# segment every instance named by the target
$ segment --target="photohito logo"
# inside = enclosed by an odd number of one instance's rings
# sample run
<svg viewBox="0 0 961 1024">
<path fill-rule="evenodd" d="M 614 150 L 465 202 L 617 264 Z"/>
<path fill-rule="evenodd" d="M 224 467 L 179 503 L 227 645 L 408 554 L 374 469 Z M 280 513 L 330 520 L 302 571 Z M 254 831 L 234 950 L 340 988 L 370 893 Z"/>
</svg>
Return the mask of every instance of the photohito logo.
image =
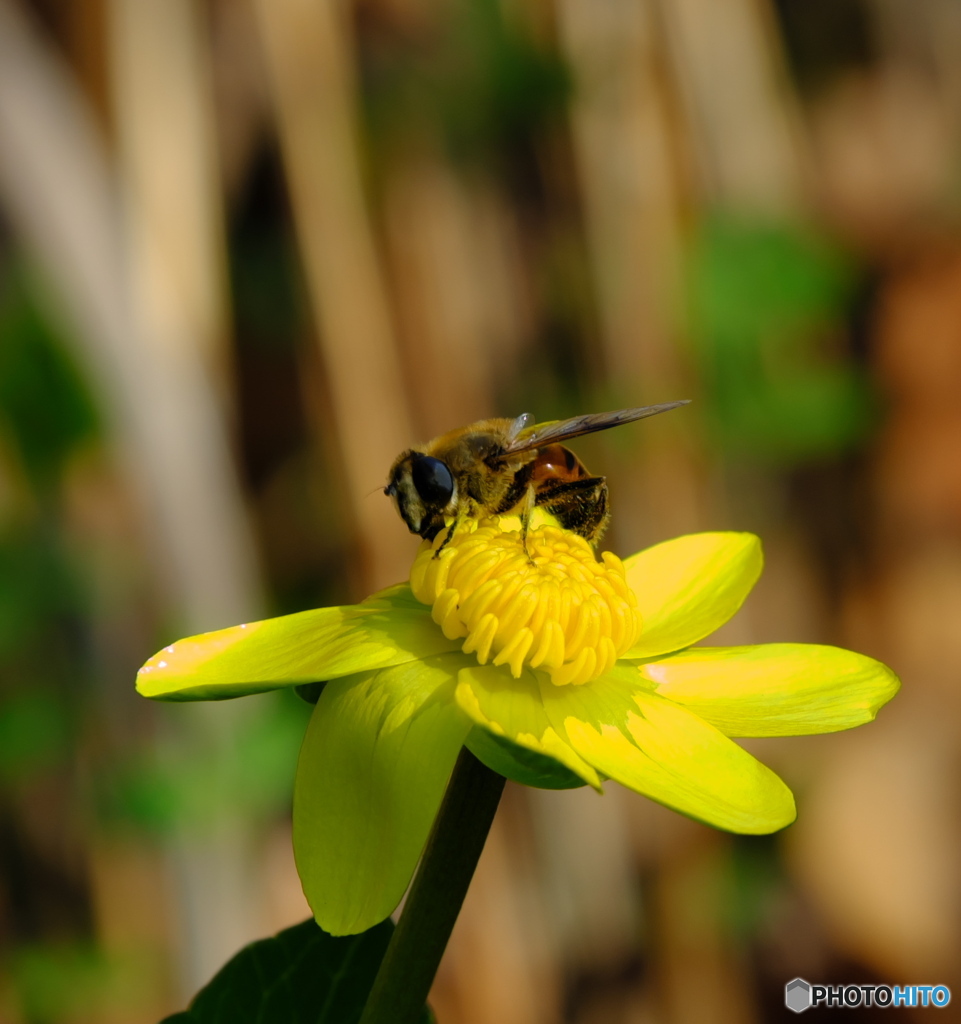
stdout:
<svg viewBox="0 0 961 1024">
<path fill-rule="evenodd" d="M 944 985 L 839 985 L 835 986 L 810 983 L 801 978 L 796 978 L 785 985 L 785 1006 L 797 1014 L 813 1007 L 822 1006 L 852 1008 L 861 1006 L 892 1007 L 931 1007 L 942 1008 L 948 1005 L 951 999 L 950 989 Z"/>
</svg>

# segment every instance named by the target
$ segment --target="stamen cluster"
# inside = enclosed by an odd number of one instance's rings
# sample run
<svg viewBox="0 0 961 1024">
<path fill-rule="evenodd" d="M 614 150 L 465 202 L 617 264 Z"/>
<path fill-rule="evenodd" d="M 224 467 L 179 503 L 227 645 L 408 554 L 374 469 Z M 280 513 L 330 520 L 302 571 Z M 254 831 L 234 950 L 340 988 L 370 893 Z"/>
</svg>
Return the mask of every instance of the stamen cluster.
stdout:
<svg viewBox="0 0 961 1024">
<path fill-rule="evenodd" d="M 411 570 L 410 583 L 416 599 L 432 607 L 432 617 L 449 639 L 464 637 L 463 652 L 475 654 L 480 664 L 506 665 L 517 679 L 525 666 L 546 671 L 555 685 L 584 684 L 604 674 L 636 641 L 642 627 L 635 595 L 628 585 L 622 561 L 607 551 L 599 563 L 586 539 L 548 524 L 529 531 L 525 540 L 520 530 L 505 530 L 497 519 L 486 519 L 471 530 L 462 525 L 445 545 L 446 530 L 420 548 Z"/>
</svg>

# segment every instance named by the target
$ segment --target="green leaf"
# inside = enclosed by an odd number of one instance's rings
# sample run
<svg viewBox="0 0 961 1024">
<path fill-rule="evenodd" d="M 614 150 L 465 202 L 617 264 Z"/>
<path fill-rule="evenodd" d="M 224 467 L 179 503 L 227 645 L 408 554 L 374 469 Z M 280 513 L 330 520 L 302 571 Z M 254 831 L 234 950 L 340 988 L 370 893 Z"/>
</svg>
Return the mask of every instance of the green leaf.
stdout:
<svg viewBox="0 0 961 1024">
<path fill-rule="evenodd" d="M 359 935 L 336 938 L 326 933 L 311 919 L 249 945 L 232 958 L 196 996 L 187 1010 L 168 1017 L 160 1024 L 353 1024 L 358 1020 L 393 931 L 393 924 L 388 920 Z M 426 1006 L 421 1024 L 432 1024 L 434 1018 Z"/>
</svg>

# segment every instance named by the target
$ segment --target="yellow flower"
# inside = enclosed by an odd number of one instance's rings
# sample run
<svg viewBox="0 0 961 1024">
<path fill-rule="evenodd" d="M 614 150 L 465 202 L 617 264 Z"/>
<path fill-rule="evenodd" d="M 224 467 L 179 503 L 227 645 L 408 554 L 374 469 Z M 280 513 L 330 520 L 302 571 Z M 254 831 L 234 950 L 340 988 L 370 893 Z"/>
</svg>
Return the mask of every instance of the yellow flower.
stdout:
<svg viewBox="0 0 961 1024">
<path fill-rule="evenodd" d="M 792 794 L 782 780 L 729 738 L 827 733 L 867 723 L 900 686 L 894 673 L 875 660 L 835 647 L 795 644 L 718 648 L 693 646 L 735 614 L 762 570 L 760 542 L 746 533 L 703 533 L 664 542 L 622 562 L 608 552 L 598 562 L 584 540 L 541 519 L 524 541 L 514 520 L 485 520 L 421 545 L 409 583 L 391 587 L 354 606 L 319 609 L 191 637 L 159 651 L 140 671 L 137 688 L 146 697 L 168 700 L 221 699 L 324 680 L 302 748 L 294 794 L 294 847 L 304 891 L 320 925 L 333 935 L 361 932 L 388 916 L 406 890 L 440 803 L 453 764 L 464 743 L 491 768 L 520 782 L 556 789 L 588 784 L 599 790 L 606 777 L 714 827 L 742 833 L 769 833 L 790 824 L 796 815 Z"/>
</svg>

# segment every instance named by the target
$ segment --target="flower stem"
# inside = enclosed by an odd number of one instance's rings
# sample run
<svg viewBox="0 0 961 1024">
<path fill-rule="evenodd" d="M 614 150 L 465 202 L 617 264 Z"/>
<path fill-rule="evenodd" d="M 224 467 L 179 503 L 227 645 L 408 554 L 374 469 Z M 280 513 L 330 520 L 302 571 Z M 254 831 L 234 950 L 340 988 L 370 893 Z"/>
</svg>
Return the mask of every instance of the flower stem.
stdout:
<svg viewBox="0 0 961 1024">
<path fill-rule="evenodd" d="M 481 763 L 464 747 L 460 753 L 411 890 L 358 1024 L 420 1024 L 424 1005 L 483 848 L 506 780 Z"/>
</svg>

